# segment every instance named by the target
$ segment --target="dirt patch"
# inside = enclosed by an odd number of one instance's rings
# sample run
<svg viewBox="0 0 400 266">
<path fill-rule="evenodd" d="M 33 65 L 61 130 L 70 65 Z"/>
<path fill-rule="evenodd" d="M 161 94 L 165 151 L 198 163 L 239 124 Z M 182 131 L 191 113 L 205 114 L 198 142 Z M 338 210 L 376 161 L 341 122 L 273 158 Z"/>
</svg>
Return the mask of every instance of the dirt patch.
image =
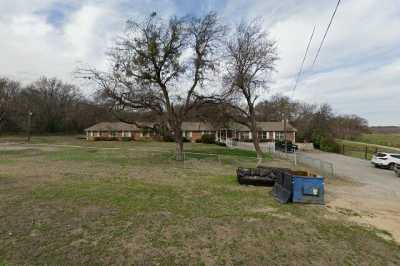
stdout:
<svg viewBox="0 0 400 266">
<path fill-rule="evenodd" d="M 373 187 L 366 185 L 344 186 L 340 184 L 332 184 L 328 187 L 329 195 L 328 206 L 331 211 L 345 216 L 352 221 L 362 225 L 373 226 L 379 229 L 384 230 L 390 233 L 396 242 L 400 243 L 400 204 L 393 198 L 387 195 L 382 194 L 376 195 L 374 192 Z M 385 234 L 385 240 L 387 237 Z"/>
</svg>

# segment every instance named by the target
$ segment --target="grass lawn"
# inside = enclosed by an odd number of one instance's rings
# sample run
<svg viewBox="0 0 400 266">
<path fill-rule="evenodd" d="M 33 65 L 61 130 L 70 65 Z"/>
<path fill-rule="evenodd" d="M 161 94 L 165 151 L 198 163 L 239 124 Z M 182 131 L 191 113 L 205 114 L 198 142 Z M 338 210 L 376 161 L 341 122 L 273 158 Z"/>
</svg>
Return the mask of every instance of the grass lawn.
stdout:
<svg viewBox="0 0 400 266">
<path fill-rule="evenodd" d="M 355 225 L 330 212 L 324 206 L 300 205 L 280 205 L 272 197 L 270 188 L 238 186 L 234 172 L 239 165 L 254 166 L 256 162 L 254 152 L 230 151 L 221 146 L 196 144 L 185 144 L 186 160 L 184 164 L 173 160 L 174 144 L 153 142 L 88 142 L 71 137 L 35 137 L 32 142 L 38 145 L 0 145 L 0 265 L 108 265 L 112 264 L 143 265 L 358 265 L 400 265 L 400 246 L 378 236 L 383 232 Z M 265 165 L 282 165 L 282 161 L 274 161 L 267 155 L 264 161 Z M 0 138 L 0 142 L 21 142 L 18 138 Z"/>
<path fill-rule="evenodd" d="M 375 133 L 373 134 L 362 134 L 357 140 L 357 141 L 371 144 L 375 144 L 380 145 L 393 147 L 400 148 L 400 134 L 381 134 Z"/>
</svg>

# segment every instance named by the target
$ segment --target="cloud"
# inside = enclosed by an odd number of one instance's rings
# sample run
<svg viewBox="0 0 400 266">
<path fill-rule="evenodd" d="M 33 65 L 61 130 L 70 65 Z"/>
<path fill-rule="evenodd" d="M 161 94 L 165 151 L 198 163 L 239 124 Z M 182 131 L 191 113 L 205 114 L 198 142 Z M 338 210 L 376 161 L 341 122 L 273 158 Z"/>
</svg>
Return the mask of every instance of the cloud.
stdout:
<svg viewBox="0 0 400 266">
<path fill-rule="evenodd" d="M 305 72 L 295 94 L 296 98 L 318 103 L 329 102 L 339 113 L 353 113 L 361 115 L 370 120 L 371 124 L 400 124 L 400 116 L 396 114 L 400 80 L 399 76 L 400 38 L 400 2 L 396 0 L 343 0 L 314 69 L 309 68 L 337 1 L 293 0 L 284 0 L 280 1 L 266 0 L 195 1 L 171 0 L 150 1 L 128 0 L 72 0 L 68 1 L 54 0 L 0 0 L 0 9 L 2 13 L 0 17 L 0 74 L 28 82 L 36 79 L 41 75 L 54 76 L 77 83 L 71 74 L 81 63 L 105 69 L 107 65 L 105 53 L 124 28 L 127 18 L 143 16 L 154 11 L 163 16 L 182 15 L 189 13 L 201 14 L 213 10 L 218 11 L 228 24 L 237 23 L 242 19 L 257 17 L 263 18 L 265 27 L 278 43 L 280 58 L 271 88 L 271 92 L 282 92 L 290 95 L 313 25 L 317 25 L 317 29 L 305 67 Z"/>
<path fill-rule="evenodd" d="M 398 32 L 400 25 L 400 2 L 388 0 L 380 1 L 367 0 L 363 1 L 342 1 L 332 26 L 314 69 L 309 69 L 334 7 L 334 2 L 319 1 L 326 4 L 314 8 L 310 6 L 296 12 L 275 23 L 271 27 L 271 33 L 278 41 L 281 60 L 278 64 L 278 73 L 275 78 L 277 82 L 273 88 L 274 92 L 285 92 L 290 95 L 313 26 L 317 24 L 317 33 L 314 37 L 306 63 L 305 72 L 296 92 L 296 97 L 310 102 L 329 103 L 340 113 L 355 113 L 368 118 L 371 124 L 400 124 L 400 117 L 396 113 L 394 106 L 398 103 L 399 99 L 396 95 L 399 88 L 400 76 L 398 70 L 400 51 L 400 36 Z"/>
</svg>

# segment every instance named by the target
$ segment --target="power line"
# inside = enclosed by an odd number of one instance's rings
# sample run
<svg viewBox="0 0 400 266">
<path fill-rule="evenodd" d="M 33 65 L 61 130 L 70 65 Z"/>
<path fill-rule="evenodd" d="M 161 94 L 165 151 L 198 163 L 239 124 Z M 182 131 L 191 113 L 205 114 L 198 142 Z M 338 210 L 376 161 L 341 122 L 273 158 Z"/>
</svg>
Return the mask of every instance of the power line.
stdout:
<svg viewBox="0 0 400 266">
<path fill-rule="evenodd" d="M 304 56 L 302 61 L 301 66 L 296 78 L 295 84 L 292 90 L 292 96 L 291 98 L 295 97 L 294 96 L 295 91 L 297 87 L 298 83 L 300 79 L 300 77 L 303 71 L 305 61 L 308 54 L 309 49 L 315 32 L 316 27 L 314 24 L 314 27 L 308 43 Z"/>
<path fill-rule="evenodd" d="M 333 14 L 331 18 L 329 23 L 322 40 L 316 55 L 314 59 L 313 63 L 311 67 L 311 69 L 313 68 L 315 64 L 320 53 L 321 49 L 323 45 L 327 35 L 332 23 L 337 11 L 339 6 L 341 2 L 341 0 L 338 0 L 338 2 L 336 6 Z"/>
</svg>

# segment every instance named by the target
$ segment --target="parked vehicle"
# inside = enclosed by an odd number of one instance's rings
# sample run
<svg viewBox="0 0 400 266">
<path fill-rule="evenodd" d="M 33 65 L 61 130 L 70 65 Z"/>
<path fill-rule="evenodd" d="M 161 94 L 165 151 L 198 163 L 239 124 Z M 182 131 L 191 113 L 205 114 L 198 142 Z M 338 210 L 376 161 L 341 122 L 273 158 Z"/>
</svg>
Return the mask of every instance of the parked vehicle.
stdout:
<svg viewBox="0 0 400 266">
<path fill-rule="evenodd" d="M 400 177 L 400 164 L 396 164 L 394 170 L 398 177 Z"/>
<path fill-rule="evenodd" d="M 286 150 L 286 145 L 284 141 L 276 141 L 275 144 L 275 149 L 283 152 L 287 151 L 288 153 L 292 153 L 297 151 L 298 150 L 298 146 L 289 141 L 287 143 L 287 148 Z"/>
<path fill-rule="evenodd" d="M 400 154 L 394 154 L 388 153 L 380 152 L 373 155 L 371 162 L 375 167 L 380 168 L 384 168 L 394 170 L 396 165 L 396 164 L 400 164 Z"/>
</svg>

